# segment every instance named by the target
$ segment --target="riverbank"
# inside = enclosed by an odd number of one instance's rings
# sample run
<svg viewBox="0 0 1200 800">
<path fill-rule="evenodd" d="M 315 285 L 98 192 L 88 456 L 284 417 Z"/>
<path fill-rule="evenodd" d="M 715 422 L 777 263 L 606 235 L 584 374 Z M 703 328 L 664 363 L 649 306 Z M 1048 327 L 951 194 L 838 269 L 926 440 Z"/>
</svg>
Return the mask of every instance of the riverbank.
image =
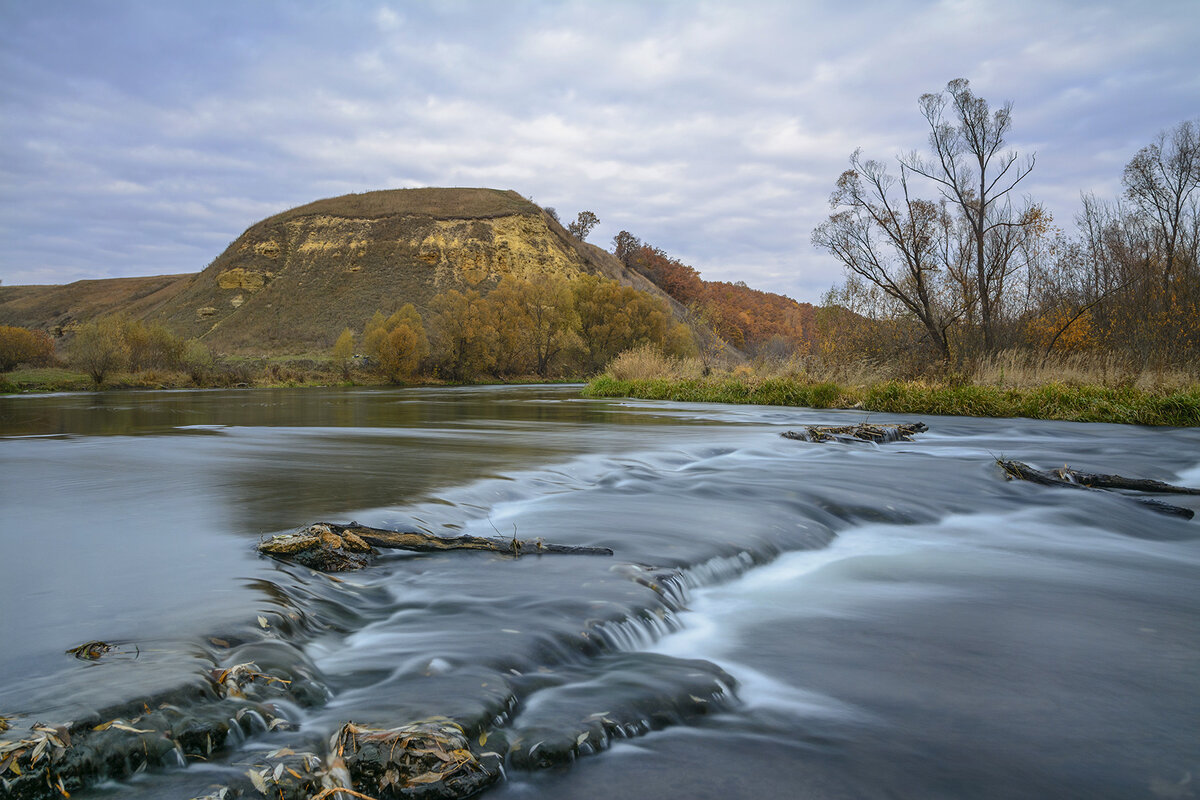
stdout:
<svg viewBox="0 0 1200 800">
<path fill-rule="evenodd" d="M 590 381 L 582 393 L 589 398 L 627 397 L 641 399 L 846 409 L 903 414 L 926 414 L 983 417 L 1010 417 L 1085 422 L 1103 422 L 1163 426 L 1200 426 L 1200 384 L 1180 389 L 1145 390 L 1132 387 L 1109 387 L 1052 383 L 1030 388 L 1012 388 L 917 381 L 887 381 L 860 386 L 825 382 L 815 382 L 793 377 L 754 378 L 730 376 L 680 379 L 660 378 L 618 379 L 607 373 Z"/>
<path fill-rule="evenodd" d="M 183 371 L 157 370 L 112 374 L 98 389 L 87 373 L 62 367 L 31 367 L 19 369 L 0 375 L 0 394 L 40 394 L 64 392 L 188 389 L 251 388 L 293 388 L 397 386 L 451 386 L 468 384 L 425 376 L 414 376 L 413 381 L 397 384 L 374 372 L 356 369 L 346 374 L 340 368 L 308 360 L 233 364 L 196 376 Z M 584 383 L 585 378 L 547 380 L 536 376 L 520 376 L 504 381 L 488 381 L 484 383 L 503 385 L 511 384 Z"/>
<path fill-rule="evenodd" d="M 1033 386 L 998 386 L 946 381 L 876 381 L 862 384 L 815 380 L 799 376 L 713 375 L 706 377 L 646 377 L 619 379 L 607 372 L 590 380 L 582 392 L 585 397 L 600 398 L 628 397 L 639 399 L 803 407 L 822 409 L 859 409 L 870 412 L 986 417 L 1019 417 L 1050 420 L 1189 427 L 1200 426 L 1200 385 L 1148 388 L 1051 382 Z M 197 377 L 173 370 L 115 374 L 104 383 L 102 390 L 148 390 L 214 388 L 309 388 L 395 385 L 376 373 L 356 369 L 348 375 L 319 361 L 303 360 L 237 364 Z M 97 390 L 87 374 L 57 367 L 18 369 L 0 377 L 0 394 L 29 394 Z M 583 382 L 583 378 L 547 381 L 534 375 L 489 383 L 510 385 Z M 459 384 L 426 376 L 405 386 L 450 386 Z"/>
</svg>

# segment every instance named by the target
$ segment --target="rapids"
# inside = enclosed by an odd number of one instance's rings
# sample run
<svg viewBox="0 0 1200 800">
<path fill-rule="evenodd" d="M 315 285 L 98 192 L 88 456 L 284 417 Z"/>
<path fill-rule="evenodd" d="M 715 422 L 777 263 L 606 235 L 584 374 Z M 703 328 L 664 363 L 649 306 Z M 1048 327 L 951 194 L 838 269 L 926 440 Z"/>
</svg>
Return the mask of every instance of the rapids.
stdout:
<svg viewBox="0 0 1200 800">
<path fill-rule="evenodd" d="M 290 725 L 247 724 L 229 749 L 186 767 L 165 765 L 77 793 L 73 797 L 194 797 L 241 777 L 247 763 L 284 744 L 315 747 L 347 720 L 390 727 L 430 716 L 448 716 L 509 750 L 504 780 L 483 796 L 505 800 L 639 795 L 690 798 L 1191 797 L 1200 762 L 1200 523 L 1160 516 L 1116 493 L 1073 492 L 1005 480 L 996 457 L 1200 485 L 1200 430 L 998 419 L 919 417 L 931 429 L 911 442 L 851 445 L 788 441 L 779 434 L 802 425 L 859 423 L 863 412 L 580 399 L 577 386 L 443 389 L 323 389 L 121 393 L 0 397 L 0 716 L 15 717 L 7 739 L 35 721 L 77 721 L 205 683 L 210 670 L 248 661 L 293 677 L 298 691 L 279 705 Z M 366 570 L 331 578 L 256 556 L 258 538 L 321 520 L 611 547 L 614 557 L 388 553 Z M 113 643 L 117 650 L 93 663 L 63 653 L 90 639 Z M 1200 510 L 1197 496 L 1168 500 Z"/>
</svg>

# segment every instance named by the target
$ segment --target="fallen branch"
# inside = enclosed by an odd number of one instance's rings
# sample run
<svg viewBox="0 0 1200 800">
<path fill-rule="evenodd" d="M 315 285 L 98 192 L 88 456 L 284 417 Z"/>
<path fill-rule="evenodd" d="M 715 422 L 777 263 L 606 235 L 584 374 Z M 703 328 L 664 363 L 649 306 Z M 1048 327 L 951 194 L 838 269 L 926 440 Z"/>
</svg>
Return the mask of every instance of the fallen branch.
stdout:
<svg viewBox="0 0 1200 800">
<path fill-rule="evenodd" d="M 516 555 L 539 554 L 568 554 L 613 555 L 613 551 L 607 547 L 575 546 L 545 543 L 541 540 L 526 540 L 469 536 L 442 537 L 420 532 L 398 532 L 362 526 L 341 526 L 330 524 L 330 528 L 338 532 L 349 532 L 374 547 L 402 549 L 424 552 L 431 552 L 458 549 L 482 550 Z"/>
<path fill-rule="evenodd" d="M 811 442 L 830 442 L 858 440 L 876 443 L 883 443 L 899 441 L 911 441 L 914 435 L 929 430 L 924 423 L 891 423 L 877 424 L 865 423 L 843 426 L 807 426 L 801 431 L 787 431 L 782 434 L 783 438 Z"/>
<path fill-rule="evenodd" d="M 352 524 L 318 523 L 298 532 L 275 536 L 259 544 L 257 549 L 265 554 L 325 571 L 342 571 L 359 569 L 369 564 L 369 557 L 375 554 L 374 548 L 401 549 L 419 552 L 438 552 L 452 550 L 476 550 L 509 554 L 514 556 L 552 554 L 598 555 L 612 556 L 613 550 L 603 547 L 577 546 L 546 543 L 541 540 L 525 540 L 469 536 L 443 537 L 421 532 L 399 532 Z"/>
<path fill-rule="evenodd" d="M 1178 486 L 1155 480 L 1130 478 L 1118 475 L 1087 473 L 1064 467 L 1055 471 L 1055 475 L 1065 481 L 1082 485 L 1091 488 L 1122 489 L 1152 493 L 1200 495 L 1200 488 Z"/>
<path fill-rule="evenodd" d="M 1036 469 L 1022 462 L 1011 460 L 997 459 L 996 463 L 1001 467 L 1009 478 L 1015 478 L 1049 486 L 1070 488 L 1087 491 L 1105 491 L 1101 489 L 1063 479 L 1054 473 Z M 1129 497 L 1133 500 L 1157 512 L 1189 519 L 1193 518 L 1195 512 L 1191 509 L 1173 505 L 1151 498 Z"/>
</svg>

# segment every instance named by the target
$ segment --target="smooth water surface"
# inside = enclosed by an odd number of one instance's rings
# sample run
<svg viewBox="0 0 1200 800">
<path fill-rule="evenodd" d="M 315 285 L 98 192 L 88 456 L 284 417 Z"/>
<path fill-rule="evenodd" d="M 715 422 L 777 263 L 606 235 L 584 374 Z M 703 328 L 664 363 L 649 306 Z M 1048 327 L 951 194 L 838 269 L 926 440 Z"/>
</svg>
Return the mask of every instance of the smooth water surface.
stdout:
<svg viewBox="0 0 1200 800">
<path fill-rule="evenodd" d="M 1200 430 L 924 416 L 931 430 L 910 443 L 817 446 L 778 436 L 801 425 L 861 421 L 861 412 L 580 399 L 577 387 L 385 390 L 322 389 L 88 394 L 0 398 L 0 675 L 0 716 L 64 721 L 192 684 L 253 648 L 260 665 L 274 658 L 306 663 L 327 690 L 322 702 L 288 711 L 304 735 L 326 735 L 347 719 L 389 727 L 433 714 L 491 716 L 496 730 L 527 747 L 584 734 L 575 763 L 533 770 L 513 764 L 488 797 L 534 799 L 613 796 L 866 798 L 1193 797 L 1200 770 L 1200 523 L 1163 516 L 1118 494 L 1055 489 L 1004 480 L 995 457 L 1200 485 Z M 316 522 L 354 520 L 371 526 L 608 546 L 614 557 L 389 554 L 342 583 L 256 556 L 258 538 Z M 202 794 L 288 735 L 255 735 L 216 763 L 159 771 L 74 796 L 187 797 Z M 63 652 L 93 638 L 119 645 L 118 655 L 87 664 Z M 592 720 L 617 718 L 617 731 L 600 737 Z M 1200 497 L 1165 498 L 1200 511 Z"/>
</svg>

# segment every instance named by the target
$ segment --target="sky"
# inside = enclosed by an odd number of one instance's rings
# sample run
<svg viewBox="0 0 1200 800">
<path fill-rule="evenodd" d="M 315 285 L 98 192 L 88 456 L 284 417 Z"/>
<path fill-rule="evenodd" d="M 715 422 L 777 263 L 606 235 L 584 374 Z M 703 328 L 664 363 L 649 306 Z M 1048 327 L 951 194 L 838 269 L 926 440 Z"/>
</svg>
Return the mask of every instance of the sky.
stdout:
<svg viewBox="0 0 1200 800">
<path fill-rule="evenodd" d="M 1116 199 L 1124 164 L 1161 131 L 1200 114 L 1200 7 L 1198 0 L 857 2 L 471 1 L 403 2 L 0 0 L 0 282 L 11 285 L 200 271 L 254 221 L 320 198 L 370 190 L 427 186 L 483 186 L 517 191 L 568 219 L 587 208 L 602 220 L 588 240 L 610 250 L 613 235 L 624 229 L 698 269 L 706 279 L 737 281 L 813 303 L 843 275 L 837 262 L 810 244 L 811 231 L 830 214 L 828 198 L 852 151 L 884 161 L 927 146 L 928 125 L 918 110 L 918 97 L 962 76 L 993 106 L 1013 102 L 1012 150 L 1036 156 L 1036 167 L 1021 188 L 1071 231 L 1081 190 Z"/>
</svg>

